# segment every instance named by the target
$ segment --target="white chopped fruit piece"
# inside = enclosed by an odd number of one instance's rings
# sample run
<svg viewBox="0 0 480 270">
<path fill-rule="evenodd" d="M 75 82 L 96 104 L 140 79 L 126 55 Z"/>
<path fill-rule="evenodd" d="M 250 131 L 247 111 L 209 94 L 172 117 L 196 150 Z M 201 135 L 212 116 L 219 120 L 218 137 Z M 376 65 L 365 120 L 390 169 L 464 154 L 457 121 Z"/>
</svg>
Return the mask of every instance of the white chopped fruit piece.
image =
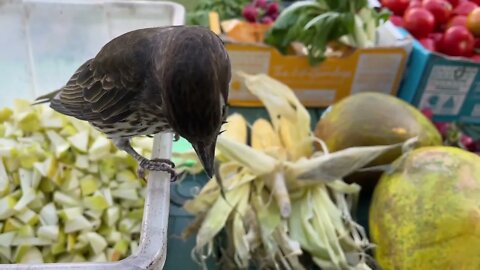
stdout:
<svg viewBox="0 0 480 270">
<path fill-rule="evenodd" d="M 118 229 L 120 232 L 127 233 L 131 232 L 132 228 L 136 225 L 136 221 L 133 220 L 128 218 L 124 218 L 119 222 L 118 227 Z"/>
<path fill-rule="evenodd" d="M 96 194 L 86 197 L 84 197 L 83 202 L 84 206 L 89 209 L 97 210 L 101 211 L 107 208 L 108 208 L 108 203 L 104 196 L 99 192 L 94 193 Z"/>
<path fill-rule="evenodd" d="M 106 239 L 109 244 L 114 244 L 118 242 L 122 239 L 122 234 L 120 232 L 113 230 L 112 230 L 106 235 Z"/>
<path fill-rule="evenodd" d="M 47 130 L 46 132 L 48 137 L 51 142 L 51 146 L 52 146 L 56 157 L 59 157 L 64 153 L 70 148 L 70 144 L 64 139 L 56 132 L 52 130 Z"/>
<path fill-rule="evenodd" d="M 11 232 L 7 232 L 0 234 L 0 246 L 6 247 L 10 247 L 12 243 L 15 236 L 16 236 L 16 232 L 12 231 Z"/>
<path fill-rule="evenodd" d="M 0 257 L 2 257 L 8 261 L 4 263 L 6 263 L 10 262 L 11 258 L 12 250 L 10 247 L 2 246 L 0 244 Z"/>
<path fill-rule="evenodd" d="M 130 245 L 131 254 L 136 254 L 137 250 L 138 252 L 139 245 L 137 241 L 132 241 L 131 240 Z"/>
<path fill-rule="evenodd" d="M 87 152 L 88 148 L 89 136 L 89 132 L 84 130 L 85 131 L 81 131 L 76 134 L 69 137 L 67 139 L 74 148 L 82 152 Z"/>
<path fill-rule="evenodd" d="M 36 247 L 30 247 L 19 260 L 18 263 L 23 264 L 40 264 L 44 262 L 42 254 L 38 248 Z"/>
<path fill-rule="evenodd" d="M 113 197 L 115 198 L 119 198 L 127 200 L 134 200 L 138 199 L 138 194 L 136 190 L 134 189 L 128 188 L 130 189 L 119 189 L 119 188 L 111 191 Z"/>
<path fill-rule="evenodd" d="M 83 214 L 83 210 L 82 207 L 68 207 L 70 208 L 65 208 L 61 210 L 58 212 L 58 216 L 63 220 L 61 221 L 67 221 L 74 218 L 79 216 Z"/>
<path fill-rule="evenodd" d="M 12 231 L 16 232 L 19 228 L 23 226 L 22 222 L 13 217 L 11 217 L 6 220 L 3 230 L 3 232 L 8 232 Z"/>
<path fill-rule="evenodd" d="M 90 210 L 86 210 L 84 213 L 85 216 L 90 218 L 94 220 L 100 220 L 103 214 L 103 211 L 99 210 L 88 209 Z"/>
<path fill-rule="evenodd" d="M 72 170 L 65 178 L 61 186 L 61 190 L 67 193 L 70 191 L 73 191 L 78 190 L 79 184 L 80 186 L 79 175 L 79 171 L 75 170 Z"/>
<path fill-rule="evenodd" d="M 44 226 L 40 226 L 37 231 L 38 238 L 39 237 L 44 239 L 56 241 L 58 239 L 59 233 L 59 226 L 57 225 L 48 225 Z"/>
<path fill-rule="evenodd" d="M 44 246 L 51 245 L 53 241 L 44 239 L 31 236 L 30 237 L 26 236 L 20 236 L 17 234 L 14 238 L 11 245 L 14 246 L 22 246 L 26 245 L 33 246 Z"/>
<path fill-rule="evenodd" d="M 61 128 L 63 127 L 63 123 L 62 119 L 59 114 L 52 110 L 43 110 L 40 116 L 40 120 L 41 124 L 44 128 Z"/>
<path fill-rule="evenodd" d="M 15 249 L 15 252 L 13 256 L 13 261 L 17 263 L 20 262 L 20 261 L 28 250 L 29 250 L 31 246 L 27 245 L 23 245 L 25 246 L 20 246 Z"/>
<path fill-rule="evenodd" d="M 36 198 L 36 192 L 34 188 L 29 187 L 27 188 L 26 188 L 21 197 L 18 201 L 14 207 L 15 212 L 16 211 L 20 211 L 22 210 L 31 202 Z"/>
<path fill-rule="evenodd" d="M 93 226 L 91 222 L 82 215 L 80 215 L 69 219 L 65 222 L 65 226 L 64 229 L 65 233 L 70 233 L 83 230 L 89 230 L 93 228 Z"/>
<path fill-rule="evenodd" d="M 76 199 L 66 194 L 59 191 L 55 191 L 53 197 L 54 202 L 58 203 L 59 205 L 70 206 L 79 206 L 80 204 L 80 202 Z"/>
<path fill-rule="evenodd" d="M 58 220 L 57 211 L 55 206 L 54 203 L 49 203 L 43 207 L 40 212 L 40 219 L 42 224 L 45 225 L 56 225 L 58 224 Z"/>
<path fill-rule="evenodd" d="M 78 263 L 85 262 L 87 261 L 85 257 L 79 254 L 75 254 L 72 259 L 71 262 L 74 263 Z"/>
<path fill-rule="evenodd" d="M 75 163 L 75 167 L 81 169 L 86 169 L 88 168 L 90 164 L 89 163 L 89 159 L 87 155 L 77 155 L 76 158 Z"/>
<path fill-rule="evenodd" d="M 112 191 L 108 188 L 102 188 L 100 192 L 102 193 L 108 203 L 108 207 L 113 206 L 114 203 L 113 198 L 111 192 Z"/>
<path fill-rule="evenodd" d="M 89 257 L 88 261 L 91 262 L 106 262 L 108 261 L 105 253 L 103 252 L 100 253 L 92 255 L 94 256 Z"/>
<path fill-rule="evenodd" d="M 99 168 L 98 164 L 94 163 L 95 164 L 92 164 L 87 168 L 88 172 L 93 173 L 91 174 L 95 174 L 99 172 Z"/>
<path fill-rule="evenodd" d="M 32 173 L 32 179 L 31 186 L 32 188 L 37 189 L 41 181 L 42 177 L 42 175 L 37 170 L 33 170 Z"/>
<path fill-rule="evenodd" d="M 0 219 L 5 219 L 13 215 L 15 212 L 14 208 L 17 203 L 17 201 L 13 196 L 9 195 L 6 196 L 0 199 Z"/>
<path fill-rule="evenodd" d="M 130 170 L 123 170 L 116 174 L 115 179 L 116 177 L 116 180 L 123 182 L 131 181 L 136 182 L 138 182 L 138 179 L 136 175 Z"/>
<path fill-rule="evenodd" d="M 90 160 L 95 161 L 97 161 L 109 155 L 111 146 L 111 142 L 106 138 L 103 136 L 98 136 L 91 146 L 88 152 Z"/>
<path fill-rule="evenodd" d="M 8 177 L 7 172 L 3 163 L 3 161 L 0 157 L 0 196 L 6 195 L 9 191 L 9 188 L 10 186 Z M 1 153 L 0 155 L 1 157 Z"/>
<path fill-rule="evenodd" d="M 35 162 L 33 166 L 41 175 L 41 176 L 46 177 L 52 178 L 55 174 L 56 168 L 56 162 L 53 157 L 48 157 L 42 162 Z"/>
<path fill-rule="evenodd" d="M 94 193 L 98 188 L 98 181 L 91 175 L 86 175 L 85 177 L 80 180 L 80 186 L 83 197 Z"/>
<path fill-rule="evenodd" d="M 114 226 L 119 219 L 120 215 L 120 208 L 117 206 L 112 206 L 106 210 L 105 218 L 105 222 L 106 222 L 108 226 Z"/>
<path fill-rule="evenodd" d="M 25 193 L 27 189 L 32 188 L 33 174 L 33 172 L 32 171 L 21 168 L 20 168 L 18 172 L 19 172 L 20 184 L 22 191 L 23 192 Z"/>
<path fill-rule="evenodd" d="M 34 225 L 38 222 L 39 218 L 38 214 L 30 209 L 29 208 L 25 208 L 20 212 L 15 215 L 17 218 L 25 224 L 30 225 Z"/>
<path fill-rule="evenodd" d="M 93 252 L 93 254 L 99 254 L 99 253 L 104 251 L 108 244 L 104 237 L 97 233 L 93 232 L 87 232 L 86 235 L 89 242 L 91 248 Z"/>
</svg>

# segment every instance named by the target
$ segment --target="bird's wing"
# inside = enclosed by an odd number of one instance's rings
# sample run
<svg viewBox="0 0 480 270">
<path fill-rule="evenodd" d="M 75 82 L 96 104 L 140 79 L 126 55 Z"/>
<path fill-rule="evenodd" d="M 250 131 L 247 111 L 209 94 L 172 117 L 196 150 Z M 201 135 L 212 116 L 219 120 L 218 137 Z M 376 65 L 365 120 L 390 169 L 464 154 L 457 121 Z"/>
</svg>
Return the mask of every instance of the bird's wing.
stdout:
<svg viewBox="0 0 480 270">
<path fill-rule="evenodd" d="M 114 123 L 123 119 L 131 113 L 135 106 L 135 102 L 144 87 L 145 79 L 148 74 L 148 68 L 152 60 L 152 39 L 159 35 L 160 28 L 150 28 L 130 32 L 114 39 L 105 45 L 95 58 L 88 60 L 79 68 L 51 102 L 51 107 L 59 112 L 90 122 L 100 121 L 104 123 Z"/>
</svg>

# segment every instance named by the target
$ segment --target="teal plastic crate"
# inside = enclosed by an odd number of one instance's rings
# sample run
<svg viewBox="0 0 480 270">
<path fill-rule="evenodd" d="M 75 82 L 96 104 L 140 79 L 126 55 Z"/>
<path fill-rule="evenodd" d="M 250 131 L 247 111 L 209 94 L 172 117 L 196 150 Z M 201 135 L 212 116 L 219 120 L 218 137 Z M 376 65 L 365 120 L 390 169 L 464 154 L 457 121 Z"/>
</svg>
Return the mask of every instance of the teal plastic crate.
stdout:
<svg viewBox="0 0 480 270">
<path fill-rule="evenodd" d="M 421 109 L 426 108 L 432 108 L 434 115 L 434 120 L 445 122 L 457 121 L 467 123 L 480 124 L 480 64 L 465 58 L 451 57 L 429 51 L 422 46 L 419 42 L 415 40 L 406 71 L 399 93 L 399 97 L 411 103 L 415 106 Z"/>
</svg>

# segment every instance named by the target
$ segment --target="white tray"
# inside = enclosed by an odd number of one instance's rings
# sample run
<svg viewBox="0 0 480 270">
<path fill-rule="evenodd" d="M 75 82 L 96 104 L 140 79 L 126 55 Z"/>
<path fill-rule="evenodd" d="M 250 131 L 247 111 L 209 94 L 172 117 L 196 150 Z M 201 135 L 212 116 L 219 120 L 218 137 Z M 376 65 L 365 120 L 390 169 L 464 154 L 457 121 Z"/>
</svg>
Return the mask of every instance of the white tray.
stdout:
<svg viewBox="0 0 480 270">
<path fill-rule="evenodd" d="M 184 23 L 185 11 L 181 5 L 175 3 L 158 1 L 120 0 L 0 0 L 0 107 L 11 106 L 16 98 L 32 99 L 39 95 L 56 89 L 63 86 L 79 65 L 96 54 L 103 45 L 114 37 L 134 29 L 156 26 L 179 25 Z M 158 269 L 163 268 L 166 256 L 170 187 L 169 175 L 162 172 L 151 172 L 148 181 L 140 243 L 137 253 L 121 261 L 109 263 L 41 264 L 36 265 L 4 264 L 0 265 L 0 269 L 86 269 L 124 270 Z M 152 157 L 171 158 L 172 134 L 156 134 L 154 141 Z"/>
</svg>

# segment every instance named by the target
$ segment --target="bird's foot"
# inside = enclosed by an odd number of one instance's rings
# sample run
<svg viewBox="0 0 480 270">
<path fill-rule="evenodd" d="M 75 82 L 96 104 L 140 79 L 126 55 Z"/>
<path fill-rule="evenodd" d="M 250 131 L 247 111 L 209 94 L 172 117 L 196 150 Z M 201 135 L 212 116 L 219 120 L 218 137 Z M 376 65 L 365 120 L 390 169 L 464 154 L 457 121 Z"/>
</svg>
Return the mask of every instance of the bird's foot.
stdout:
<svg viewBox="0 0 480 270">
<path fill-rule="evenodd" d="M 139 164 L 139 166 L 137 170 L 137 175 L 141 178 L 146 181 L 145 178 L 145 170 L 154 171 L 163 171 L 171 174 L 171 181 L 173 182 L 177 179 L 177 174 L 175 170 L 174 171 L 175 165 L 171 160 L 165 159 L 153 159 L 149 160 L 147 159 L 143 159 Z"/>
</svg>

